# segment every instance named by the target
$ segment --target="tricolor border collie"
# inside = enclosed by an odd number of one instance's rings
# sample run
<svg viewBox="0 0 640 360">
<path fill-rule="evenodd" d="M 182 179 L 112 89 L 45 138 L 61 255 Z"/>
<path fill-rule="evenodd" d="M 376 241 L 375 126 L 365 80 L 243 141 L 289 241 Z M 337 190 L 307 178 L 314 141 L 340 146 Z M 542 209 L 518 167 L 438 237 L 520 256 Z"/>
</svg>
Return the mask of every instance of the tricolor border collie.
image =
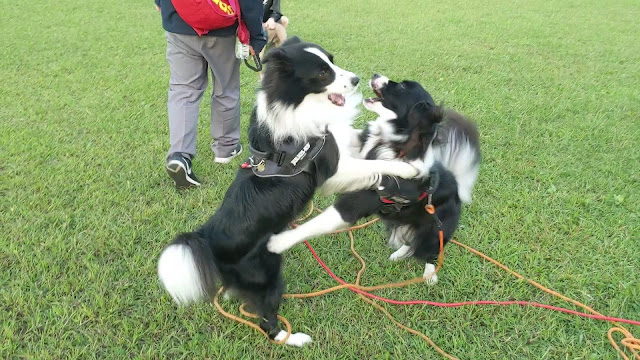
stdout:
<svg viewBox="0 0 640 360">
<path fill-rule="evenodd" d="M 292 37 L 280 47 L 270 50 L 265 57 L 266 68 L 250 123 L 249 138 L 252 155 L 239 171 L 226 193 L 219 209 L 207 222 L 195 231 L 179 234 L 161 254 L 157 265 L 160 282 L 178 304 L 212 299 L 220 284 L 242 298 L 259 315 L 261 328 L 275 341 L 283 340 L 287 333 L 278 327 L 277 314 L 284 288 L 284 281 L 281 271 L 281 255 L 267 251 L 266 244 L 272 234 L 281 232 L 300 215 L 319 187 L 328 192 L 344 192 L 377 187 L 383 174 L 412 179 L 420 170 L 406 161 L 367 160 L 351 157 L 350 152 L 359 136 L 352 126 L 362 96 L 357 93 L 358 77 L 334 64 L 332 55 L 319 46 Z M 286 341 L 287 345 L 301 346 L 312 340 L 307 334 L 294 333 Z"/>
<path fill-rule="evenodd" d="M 461 210 L 461 202 L 470 202 L 472 189 L 477 177 L 481 158 L 477 128 L 471 121 L 454 111 L 435 105 L 431 96 L 419 83 L 412 81 L 394 82 L 383 76 L 374 75 L 370 82 L 371 87 L 378 97 L 364 100 L 365 107 L 379 115 L 361 134 L 361 156 L 368 159 L 394 159 L 401 157 L 413 162 L 420 162 L 422 171 L 418 179 L 408 180 L 384 176 L 377 190 L 363 190 L 341 195 L 335 204 L 313 219 L 298 227 L 272 236 L 267 246 L 270 251 L 279 253 L 304 240 L 350 226 L 361 218 L 376 214 L 384 221 L 389 235 L 388 244 L 398 250 L 391 255 L 390 260 L 398 260 L 412 255 L 425 262 L 424 279 L 429 284 L 435 284 L 437 280 L 434 263 L 439 251 L 439 230 L 443 231 L 444 245 L 448 242 L 457 228 Z M 435 217 L 424 209 L 427 205 L 435 206 Z"/>
</svg>

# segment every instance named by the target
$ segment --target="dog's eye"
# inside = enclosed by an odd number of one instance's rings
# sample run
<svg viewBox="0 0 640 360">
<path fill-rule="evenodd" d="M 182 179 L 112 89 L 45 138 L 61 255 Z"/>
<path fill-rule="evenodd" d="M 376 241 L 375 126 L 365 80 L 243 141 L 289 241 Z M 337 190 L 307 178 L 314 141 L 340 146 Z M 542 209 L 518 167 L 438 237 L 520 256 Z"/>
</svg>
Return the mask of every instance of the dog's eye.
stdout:
<svg viewBox="0 0 640 360">
<path fill-rule="evenodd" d="M 403 83 L 399 83 L 398 86 L 398 87 L 400 90 L 404 90 L 405 89 L 405 85 Z"/>
<path fill-rule="evenodd" d="M 323 77 L 327 75 L 328 74 L 328 70 L 326 69 L 322 69 L 319 73 L 319 75 L 317 76 Z"/>
</svg>

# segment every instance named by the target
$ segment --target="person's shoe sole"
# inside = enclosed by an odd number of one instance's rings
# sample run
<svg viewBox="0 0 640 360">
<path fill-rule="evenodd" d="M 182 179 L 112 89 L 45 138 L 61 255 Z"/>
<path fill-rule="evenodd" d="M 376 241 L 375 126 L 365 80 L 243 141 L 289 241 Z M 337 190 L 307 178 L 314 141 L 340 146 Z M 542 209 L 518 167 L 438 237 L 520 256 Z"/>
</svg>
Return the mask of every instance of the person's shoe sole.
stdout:
<svg viewBox="0 0 640 360">
<path fill-rule="evenodd" d="M 200 183 L 192 179 L 187 176 L 186 170 L 182 164 L 178 161 L 171 161 L 166 164 L 166 170 L 169 176 L 173 179 L 175 183 L 177 188 L 185 188 L 195 186 L 200 186 Z"/>
</svg>

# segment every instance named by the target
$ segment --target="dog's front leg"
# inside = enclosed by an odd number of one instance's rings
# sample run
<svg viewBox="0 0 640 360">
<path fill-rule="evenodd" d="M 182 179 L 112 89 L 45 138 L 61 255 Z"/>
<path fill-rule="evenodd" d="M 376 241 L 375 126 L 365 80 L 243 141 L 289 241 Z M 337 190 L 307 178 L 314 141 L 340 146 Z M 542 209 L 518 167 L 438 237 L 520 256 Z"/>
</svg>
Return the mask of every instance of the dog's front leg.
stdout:
<svg viewBox="0 0 640 360">
<path fill-rule="evenodd" d="M 268 250 L 276 253 L 280 253 L 301 242 L 314 237 L 330 233 L 334 231 L 346 228 L 361 219 L 370 216 L 379 211 L 383 204 L 380 200 L 378 195 L 375 191 L 370 190 L 344 194 L 340 195 L 335 204 L 328 208 L 319 215 L 294 229 L 288 230 L 272 236 L 267 245 Z"/>
<path fill-rule="evenodd" d="M 375 188 L 379 183 L 382 175 L 397 176 L 402 178 L 411 179 L 420 174 L 419 163 L 409 163 L 397 160 L 369 160 L 349 158 L 339 160 L 337 173 L 326 181 L 322 188 L 322 192 L 326 194 L 337 193 L 342 193 Z"/>
<path fill-rule="evenodd" d="M 281 233 L 272 235 L 267 245 L 267 249 L 271 252 L 279 254 L 299 243 L 314 237 L 330 233 L 334 231 L 348 227 L 350 223 L 344 220 L 341 215 L 335 207 L 331 206 L 324 211 L 319 215 L 294 229 L 285 231 Z"/>
</svg>

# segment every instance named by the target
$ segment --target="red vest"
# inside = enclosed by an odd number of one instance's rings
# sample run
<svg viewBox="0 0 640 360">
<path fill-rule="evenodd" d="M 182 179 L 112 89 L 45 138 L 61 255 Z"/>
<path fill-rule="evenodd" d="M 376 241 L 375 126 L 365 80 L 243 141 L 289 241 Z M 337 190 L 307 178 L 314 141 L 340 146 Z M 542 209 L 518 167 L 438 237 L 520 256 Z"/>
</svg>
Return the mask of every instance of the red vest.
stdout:
<svg viewBox="0 0 640 360">
<path fill-rule="evenodd" d="M 249 33 L 247 28 L 241 18 L 241 12 L 238 0 L 171 0 L 179 16 L 189 25 L 194 29 L 199 36 L 206 34 L 211 30 L 223 28 L 231 26 L 239 22 L 237 34 L 240 41 L 245 44 L 249 44 Z"/>
</svg>

